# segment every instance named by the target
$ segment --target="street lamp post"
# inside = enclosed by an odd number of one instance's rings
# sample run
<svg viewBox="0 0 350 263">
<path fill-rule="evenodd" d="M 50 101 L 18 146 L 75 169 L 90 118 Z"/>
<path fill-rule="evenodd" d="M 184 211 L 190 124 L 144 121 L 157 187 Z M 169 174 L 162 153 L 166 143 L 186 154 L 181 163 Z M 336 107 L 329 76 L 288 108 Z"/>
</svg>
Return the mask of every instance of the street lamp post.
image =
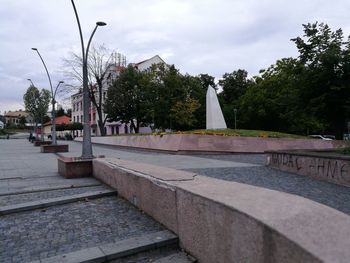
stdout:
<svg viewBox="0 0 350 263">
<path fill-rule="evenodd" d="M 63 81 L 59 81 L 58 85 L 56 87 L 54 91 L 53 89 L 51 79 L 48 70 L 44 61 L 38 49 L 36 48 L 32 48 L 32 50 L 36 51 L 40 58 L 43 64 L 46 71 L 50 86 L 52 101 L 51 99 L 52 107 L 52 144 L 55 145 L 57 144 L 56 133 L 56 128 L 55 109 L 55 105 L 56 101 L 55 98 L 57 91 L 57 90 L 60 85 L 60 84 L 64 83 Z M 29 78 L 28 80 L 33 84 L 31 80 Z"/>
<path fill-rule="evenodd" d="M 30 82 L 33 87 L 35 87 L 34 84 L 30 78 L 26 79 Z"/>
<path fill-rule="evenodd" d="M 234 121 L 235 129 L 237 129 L 236 114 L 237 116 L 237 109 L 234 109 Z"/>
<path fill-rule="evenodd" d="M 104 26 L 107 24 L 104 22 L 96 22 L 96 25 L 89 39 L 88 44 L 86 50 L 85 49 L 83 37 L 81 28 L 78 14 L 73 0 L 71 1 L 75 14 L 79 30 L 80 37 L 82 50 L 82 54 L 83 64 L 82 68 L 83 74 L 83 114 L 84 118 L 83 123 L 83 137 L 82 154 L 81 159 L 89 159 L 93 158 L 91 139 L 91 132 L 89 122 L 89 113 L 90 101 L 88 85 L 88 70 L 87 65 L 89 48 L 93 37 L 96 31 L 98 26 Z"/>
<path fill-rule="evenodd" d="M 63 81 L 59 81 L 54 91 L 51 90 L 52 94 L 52 144 L 55 145 L 57 144 L 56 127 L 56 111 L 55 107 L 56 101 L 55 99 L 57 91 L 60 85 L 61 84 L 65 82 Z"/>
</svg>

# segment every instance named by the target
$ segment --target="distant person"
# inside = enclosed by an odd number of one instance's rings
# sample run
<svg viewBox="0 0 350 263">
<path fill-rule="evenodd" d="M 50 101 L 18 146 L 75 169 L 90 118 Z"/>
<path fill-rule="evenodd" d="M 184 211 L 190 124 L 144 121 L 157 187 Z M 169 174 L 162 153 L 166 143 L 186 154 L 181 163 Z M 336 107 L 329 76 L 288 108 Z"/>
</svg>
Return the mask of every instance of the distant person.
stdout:
<svg viewBox="0 0 350 263">
<path fill-rule="evenodd" d="M 10 137 L 8 133 L 7 135 L 7 139 L 11 138 Z"/>
</svg>

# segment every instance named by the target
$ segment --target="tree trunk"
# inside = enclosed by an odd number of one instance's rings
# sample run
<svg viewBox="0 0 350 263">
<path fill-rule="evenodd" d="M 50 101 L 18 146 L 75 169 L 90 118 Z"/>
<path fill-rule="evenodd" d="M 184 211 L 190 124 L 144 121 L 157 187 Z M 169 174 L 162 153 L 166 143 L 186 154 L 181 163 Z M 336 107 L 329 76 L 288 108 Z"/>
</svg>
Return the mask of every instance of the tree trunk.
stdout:
<svg viewBox="0 0 350 263">
<path fill-rule="evenodd" d="M 98 125 L 100 132 L 101 136 L 106 136 L 106 131 L 104 126 L 104 122 L 100 119 L 98 121 Z"/>
<path fill-rule="evenodd" d="M 136 126 L 134 122 L 135 121 L 131 121 L 131 124 L 135 132 L 135 133 L 139 133 L 139 123 L 136 119 Z"/>
<path fill-rule="evenodd" d="M 41 141 L 44 141 L 44 136 L 43 121 L 43 116 L 41 116 Z"/>
</svg>

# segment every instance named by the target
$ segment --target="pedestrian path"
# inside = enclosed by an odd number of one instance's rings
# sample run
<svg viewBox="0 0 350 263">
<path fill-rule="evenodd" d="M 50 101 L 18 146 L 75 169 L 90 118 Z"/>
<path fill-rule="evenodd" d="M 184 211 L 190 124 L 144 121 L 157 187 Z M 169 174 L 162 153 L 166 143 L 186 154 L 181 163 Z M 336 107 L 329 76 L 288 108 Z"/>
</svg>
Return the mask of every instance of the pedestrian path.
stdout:
<svg viewBox="0 0 350 263">
<path fill-rule="evenodd" d="M 83 178 L 71 180 L 63 178 L 57 174 L 57 155 L 40 153 L 40 148 L 35 147 L 26 140 L 0 140 L 0 262 L 83 262 L 83 260 L 93 260 L 90 262 L 114 261 L 118 263 L 117 258 L 127 256 L 136 262 L 162 262 L 170 256 L 178 256 L 182 263 L 192 262 L 187 256 L 179 250 L 177 237 L 167 230 L 163 226 L 123 199 L 119 198 L 114 190 L 102 184 L 94 178 Z"/>
</svg>

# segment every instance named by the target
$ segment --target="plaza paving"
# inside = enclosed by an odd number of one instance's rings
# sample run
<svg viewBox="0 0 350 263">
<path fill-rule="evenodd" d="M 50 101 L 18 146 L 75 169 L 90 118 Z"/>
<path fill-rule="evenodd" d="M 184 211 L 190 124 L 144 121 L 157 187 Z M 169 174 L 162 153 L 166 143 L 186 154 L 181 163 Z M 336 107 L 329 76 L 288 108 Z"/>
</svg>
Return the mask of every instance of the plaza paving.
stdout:
<svg viewBox="0 0 350 263">
<path fill-rule="evenodd" d="M 159 232 L 165 230 L 162 226 L 122 199 L 111 195 L 94 198 L 83 198 L 82 200 L 15 213 L 0 215 L 0 262 L 28 262 L 42 259 L 131 238 Z M 136 161 L 183 170 L 193 171 L 199 174 L 226 180 L 259 186 L 302 196 L 334 208 L 346 214 L 350 214 L 350 188 L 340 186 L 300 176 L 274 170 L 264 166 L 266 155 L 211 155 L 189 156 L 121 149 L 115 147 L 93 145 L 94 155 L 98 155 Z M 57 154 L 42 154 L 39 147 L 35 147 L 26 140 L 17 139 L 15 140 L 0 140 L 0 208 L 32 202 L 71 197 L 78 195 L 112 190 L 92 178 L 87 178 L 68 180 L 59 176 L 57 172 Z M 157 254 L 146 253 L 131 261 L 124 262 L 148 262 L 173 252 L 161 251 Z M 63 142 L 69 144 L 70 152 L 60 154 L 66 156 L 81 156 L 81 143 L 73 142 Z"/>
<path fill-rule="evenodd" d="M 49 258 L 89 248 L 111 245 L 116 242 L 163 232 L 165 228 L 157 222 L 143 213 L 123 199 L 119 198 L 114 194 L 108 196 L 102 195 L 95 198 L 86 198 L 76 201 L 69 199 L 79 195 L 107 191 L 114 191 L 93 178 L 86 178 L 70 180 L 62 178 L 57 172 L 57 156 L 53 154 L 42 154 L 39 147 L 35 147 L 26 140 L 16 139 L 18 140 L 0 140 L 0 262 L 29 262 L 33 261 L 42 262 Z M 175 247 L 168 250 L 157 253 L 147 253 L 132 262 L 146 262 L 178 251 Z M 8 207 L 22 205 L 29 207 L 26 211 L 6 213 Z M 46 200 L 49 204 L 46 208 L 30 209 L 30 204 L 37 202 L 44 203 Z M 58 205 L 50 205 L 50 200 L 54 200 L 51 204 L 57 202 L 58 199 L 65 199 L 69 201 Z M 57 262 L 61 262 L 60 259 L 52 258 Z"/>
</svg>

